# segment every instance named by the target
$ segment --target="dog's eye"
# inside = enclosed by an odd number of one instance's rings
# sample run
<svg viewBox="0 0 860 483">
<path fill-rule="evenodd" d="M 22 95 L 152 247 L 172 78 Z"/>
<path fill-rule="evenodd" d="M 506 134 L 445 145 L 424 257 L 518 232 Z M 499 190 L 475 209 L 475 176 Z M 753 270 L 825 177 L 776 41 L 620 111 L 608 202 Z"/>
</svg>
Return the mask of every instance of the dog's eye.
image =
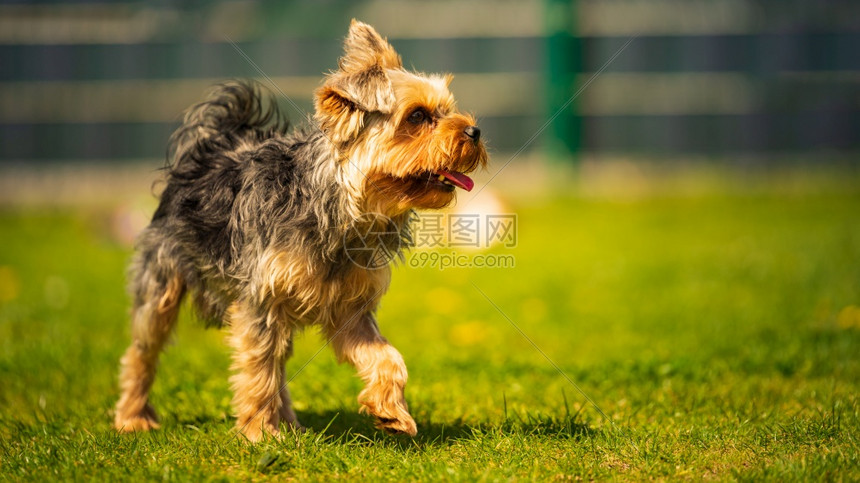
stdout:
<svg viewBox="0 0 860 483">
<path fill-rule="evenodd" d="M 420 124 L 426 121 L 429 117 L 427 113 L 424 109 L 420 108 L 412 112 L 408 117 L 408 121 L 413 124 Z"/>
</svg>

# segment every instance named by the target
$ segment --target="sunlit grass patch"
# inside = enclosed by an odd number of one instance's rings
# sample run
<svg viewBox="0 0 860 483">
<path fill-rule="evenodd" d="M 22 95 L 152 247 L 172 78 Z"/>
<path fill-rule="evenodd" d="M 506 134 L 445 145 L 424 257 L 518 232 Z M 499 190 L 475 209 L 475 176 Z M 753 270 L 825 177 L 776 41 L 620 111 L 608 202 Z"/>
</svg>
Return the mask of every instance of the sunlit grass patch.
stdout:
<svg viewBox="0 0 860 483">
<path fill-rule="evenodd" d="M 844 180 L 835 180 L 832 192 L 817 178 L 815 188 L 738 193 L 711 189 L 702 196 L 649 196 L 626 200 L 558 194 L 539 202 L 511 199 L 509 204 L 520 220 L 516 248 L 493 247 L 489 253 L 509 253 L 517 257 L 514 269 L 399 267 L 379 313 L 381 330 L 403 353 L 411 374 L 406 396 L 421 431 L 416 439 L 380 435 L 367 417 L 356 414 L 360 382 L 349 367 L 338 365 L 328 348 L 313 358 L 325 342 L 311 330 L 300 336 L 287 372 L 293 374 L 310 360 L 291 384 L 297 411 L 309 432 L 249 447 L 233 436 L 228 378 L 229 356 L 223 332 L 202 329 L 185 310 L 174 343 L 164 355 L 152 398 L 165 426 L 152 434 L 118 435 L 110 428 L 119 357 L 129 340 L 124 273 L 130 250 L 111 228 L 112 210 L 8 210 L 0 214 L 0 472 L 11 479 L 249 479 L 275 475 L 302 480 L 359 479 L 629 479 L 663 478 L 772 479 L 859 479 L 860 330 L 857 323 L 860 292 L 860 188 L 846 189 Z M 611 421 L 604 418 L 567 378 L 588 395 Z"/>
</svg>

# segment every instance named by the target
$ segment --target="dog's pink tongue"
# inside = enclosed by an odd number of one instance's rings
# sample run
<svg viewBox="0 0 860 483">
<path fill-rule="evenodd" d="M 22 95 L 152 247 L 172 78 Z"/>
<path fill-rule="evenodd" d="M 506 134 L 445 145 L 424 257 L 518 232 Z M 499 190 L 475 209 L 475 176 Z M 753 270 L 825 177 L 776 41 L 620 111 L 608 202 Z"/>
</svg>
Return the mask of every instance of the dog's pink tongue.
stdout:
<svg viewBox="0 0 860 483">
<path fill-rule="evenodd" d="M 440 170 L 436 173 L 446 177 L 450 182 L 459 187 L 467 191 L 467 192 L 472 190 L 474 186 L 473 180 L 468 176 L 462 173 L 458 172 L 449 172 L 444 170 Z"/>
</svg>

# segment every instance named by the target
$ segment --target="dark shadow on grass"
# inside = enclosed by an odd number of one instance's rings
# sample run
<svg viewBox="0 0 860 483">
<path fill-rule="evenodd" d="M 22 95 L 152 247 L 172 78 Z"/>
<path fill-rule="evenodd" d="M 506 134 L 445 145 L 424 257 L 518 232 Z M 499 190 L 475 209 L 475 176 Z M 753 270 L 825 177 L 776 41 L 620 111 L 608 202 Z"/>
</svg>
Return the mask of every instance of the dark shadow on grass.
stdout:
<svg viewBox="0 0 860 483">
<path fill-rule="evenodd" d="M 578 439 L 588 438 L 599 432 L 586 424 L 568 416 L 553 417 L 545 416 L 530 416 L 523 418 L 510 418 L 497 424 L 483 423 L 476 425 L 459 422 L 448 422 L 442 423 L 418 420 L 418 435 L 413 438 L 403 435 L 390 435 L 374 427 L 373 418 L 345 409 L 343 411 L 301 412 L 298 415 L 300 421 L 308 430 L 318 433 L 322 433 L 336 441 L 353 442 L 365 441 L 370 444 L 394 445 L 403 448 L 420 448 L 449 445 L 459 441 L 475 439 L 487 434 L 511 434 L 536 435 L 559 439 Z"/>
<path fill-rule="evenodd" d="M 374 427 L 373 417 L 357 413 L 352 407 L 339 410 L 311 411 L 298 411 L 299 422 L 312 434 L 321 435 L 325 440 L 347 444 L 363 444 L 404 449 L 420 449 L 453 445 L 463 441 L 482 439 L 496 435 L 500 437 L 511 435 L 536 436 L 562 440 L 570 439 L 579 440 L 590 439 L 602 431 L 591 427 L 578 418 L 579 414 L 567 415 L 522 415 L 515 413 L 501 422 L 472 424 L 461 421 L 439 422 L 417 419 L 418 433 L 414 438 L 404 435 L 391 435 Z M 183 413 L 179 415 L 167 414 L 162 420 L 164 430 L 172 429 L 200 431 L 204 433 L 218 433 L 228 427 L 230 433 L 234 431 L 235 419 L 223 415 Z M 237 435 L 232 435 L 224 443 L 234 440 Z"/>
</svg>

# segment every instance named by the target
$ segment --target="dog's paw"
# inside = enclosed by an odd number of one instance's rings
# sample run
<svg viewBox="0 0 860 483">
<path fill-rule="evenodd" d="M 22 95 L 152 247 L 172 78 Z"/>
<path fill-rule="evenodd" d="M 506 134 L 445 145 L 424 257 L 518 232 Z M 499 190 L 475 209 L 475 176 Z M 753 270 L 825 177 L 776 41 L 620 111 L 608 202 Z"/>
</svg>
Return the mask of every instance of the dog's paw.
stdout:
<svg viewBox="0 0 860 483">
<path fill-rule="evenodd" d="M 237 423 L 237 430 L 241 432 L 247 442 L 256 443 L 268 438 L 279 440 L 292 433 L 296 433 L 301 434 L 307 431 L 296 419 L 289 421 L 281 420 L 279 424 L 273 421 L 265 422 L 258 421 L 245 424 L 241 424 Z"/>
<path fill-rule="evenodd" d="M 280 431 L 277 427 L 270 424 L 260 425 L 249 424 L 249 425 L 239 428 L 246 441 L 250 443 L 257 443 L 266 438 L 280 439 L 282 435 Z"/>
<path fill-rule="evenodd" d="M 146 431 L 160 428 L 154 409 L 147 404 L 138 413 L 128 414 L 123 411 L 118 411 L 115 417 L 114 424 L 115 428 L 121 432 L 129 432 Z"/>
<path fill-rule="evenodd" d="M 360 408 L 359 412 L 371 414 L 376 420 L 376 427 L 391 434 L 406 434 L 414 437 L 417 433 L 417 426 L 414 420 L 408 412 L 408 406 L 402 395 L 402 386 L 399 390 L 400 396 L 395 398 L 390 391 L 381 390 L 377 387 L 369 387 L 360 393 L 359 398 Z"/>
<path fill-rule="evenodd" d="M 390 434 L 405 434 L 413 437 L 417 435 L 417 426 L 413 418 L 407 414 L 399 419 L 380 418 L 376 417 L 376 427 Z"/>
</svg>

